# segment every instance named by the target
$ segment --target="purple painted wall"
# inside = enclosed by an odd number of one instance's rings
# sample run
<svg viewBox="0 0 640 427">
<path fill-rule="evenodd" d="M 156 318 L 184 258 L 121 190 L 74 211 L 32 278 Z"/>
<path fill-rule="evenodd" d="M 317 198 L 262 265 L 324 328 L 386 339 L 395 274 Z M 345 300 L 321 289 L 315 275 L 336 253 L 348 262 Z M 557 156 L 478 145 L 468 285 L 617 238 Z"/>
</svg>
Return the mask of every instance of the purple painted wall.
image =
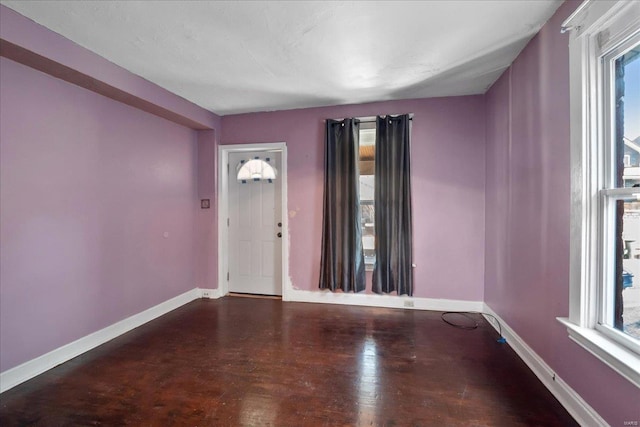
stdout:
<svg viewBox="0 0 640 427">
<path fill-rule="evenodd" d="M 483 300 L 484 238 L 484 195 L 485 157 L 484 98 L 480 96 L 458 97 L 384 102 L 367 104 L 317 108 L 226 116 L 222 118 L 222 144 L 270 142 L 286 142 L 288 149 L 288 200 L 290 255 L 290 276 L 295 289 L 318 290 L 321 242 L 324 150 L 324 119 L 414 112 L 412 135 L 412 171 L 414 218 L 415 296 L 479 301 Z"/>
<path fill-rule="evenodd" d="M 161 107 L 179 114 L 213 129 L 219 129 L 220 123 L 220 117 L 124 69 L 86 49 L 66 38 L 40 25 L 5 6 L 0 5 L 0 38 L 8 41 L 57 62 Z"/>
<path fill-rule="evenodd" d="M 196 287 L 194 252 L 196 247 L 197 183 L 197 155 L 196 132 L 54 78 L 4 58 L 0 58 L 0 179 L 2 183 L 0 193 L 0 371 L 6 370 Z"/>
<path fill-rule="evenodd" d="M 612 426 L 623 425 L 623 421 L 640 420 L 640 396 L 636 387 L 569 339 L 565 328 L 556 321 L 556 317 L 568 317 L 569 301 L 570 153 L 568 35 L 559 32 L 560 24 L 577 7 L 578 1 L 564 4 L 523 51 L 509 69 L 486 95 L 487 105 L 487 148 L 485 301 L 575 390 Z"/>
<path fill-rule="evenodd" d="M 324 119 L 414 112 L 413 139 L 414 230 L 416 297 L 484 300 L 566 381 L 613 426 L 640 418 L 637 388 L 572 342 L 555 317 L 568 315 L 569 209 L 569 140 L 568 37 L 559 33 L 559 24 L 579 3 L 565 3 L 485 96 L 398 101 L 218 117 L 120 68 L 0 5 L 0 37 L 218 130 L 196 132 L 77 87 L 0 57 L 0 315 L 0 371 L 6 370 L 198 286 L 216 288 L 216 208 L 199 210 L 198 198 L 216 199 L 215 145 L 283 141 L 287 143 L 289 158 L 290 277 L 296 289 L 317 290 L 321 232 Z"/>
<path fill-rule="evenodd" d="M 198 157 L 198 200 L 210 199 L 210 209 L 198 209 L 197 222 L 197 230 L 198 247 L 196 257 L 196 277 L 198 287 L 206 289 L 214 289 L 218 287 L 217 268 L 217 180 L 216 176 L 217 172 L 216 164 L 217 160 L 216 147 L 217 147 L 216 131 L 197 131 Z"/>
<path fill-rule="evenodd" d="M 196 287 L 215 288 L 215 214 L 215 205 L 209 210 L 199 210 L 198 197 L 215 199 L 215 151 L 221 118 L 127 71 L 0 4 L 0 37 L 138 98 L 212 129 L 197 132 L 59 80 L 1 57 L 1 106 L 0 110 L 1 172 L 0 372 L 10 368 Z"/>
</svg>

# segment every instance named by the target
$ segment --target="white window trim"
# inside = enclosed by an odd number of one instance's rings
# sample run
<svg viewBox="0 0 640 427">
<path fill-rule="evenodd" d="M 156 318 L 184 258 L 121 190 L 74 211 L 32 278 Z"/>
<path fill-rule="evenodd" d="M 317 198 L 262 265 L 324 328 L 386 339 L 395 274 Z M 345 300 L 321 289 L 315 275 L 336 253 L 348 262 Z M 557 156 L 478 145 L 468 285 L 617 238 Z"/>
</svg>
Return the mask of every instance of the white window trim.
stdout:
<svg viewBox="0 0 640 427">
<path fill-rule="evenodd" d="M 614 46 L 631 35 L 640 15 L 640 2 L 628 1 L 606 2 L 586 0 L 563 24 L 562 31 L 570 30 L 570 78 L 571 174 L 570 282 L 570 297 L 569 318 L 557 318 L 560 322 L 567 326 L 569 337 L 640 388 L 640 355 L 613 340 L 598 328 L 598 280 L 602 263 L 601 243 L 603 226 L 598 224 L 599 206 L 598 183 L 602 182 L 604 172 L 597 161 L 605 154 L 600 143 L 603 127 L 600 119 L 603 96 L 602 83 L 598 65 L 597 52 L 608 51 L 607 46 Z M 615 25 L 615 33 L 607 31 Z"/>
<path fill-rule="evenodd" d="M 376 116 L 372 117 L 361 117 L 357 118 L 361 121 L 360 131 L 365 130 L 375 130 L 376 133 L 377 131 Z M 365 271 L 373 272 L 375 265 L 375 260 L 365 260 Z M 375 238 L 375 233 L 374 236 Z"/>
</svg>

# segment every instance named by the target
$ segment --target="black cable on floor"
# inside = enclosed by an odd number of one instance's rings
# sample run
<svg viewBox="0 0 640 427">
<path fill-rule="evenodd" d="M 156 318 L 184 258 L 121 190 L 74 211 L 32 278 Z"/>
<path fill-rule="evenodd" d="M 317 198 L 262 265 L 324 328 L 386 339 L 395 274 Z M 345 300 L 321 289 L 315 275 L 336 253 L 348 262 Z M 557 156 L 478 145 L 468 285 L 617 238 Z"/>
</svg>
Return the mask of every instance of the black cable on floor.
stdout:
<svg viewBox="0 0 640 427">
<path fill-rule="evenodd" d="M 496 341 L 500 343 L 505 343 L 506 341 L 502 334 L 501 324 L 497 318 L 491 314 L 473 311 L 449 311 L 441 313 L 441 319 L 446 323 L 457 328 L 467 330 L 472 330 L 477 329 L 479 325 L 477 320 L 470 315 L 475 314 L 487 316 L 492 318 L 498 326 L 499 334 L 499 339 Z M 453 314 L 460 315 L 474 323 L 470 324 L 464 324 L 456 323 L 452 321 L 447 319 L 447 315 L 451 315 Z"/>
</svg>

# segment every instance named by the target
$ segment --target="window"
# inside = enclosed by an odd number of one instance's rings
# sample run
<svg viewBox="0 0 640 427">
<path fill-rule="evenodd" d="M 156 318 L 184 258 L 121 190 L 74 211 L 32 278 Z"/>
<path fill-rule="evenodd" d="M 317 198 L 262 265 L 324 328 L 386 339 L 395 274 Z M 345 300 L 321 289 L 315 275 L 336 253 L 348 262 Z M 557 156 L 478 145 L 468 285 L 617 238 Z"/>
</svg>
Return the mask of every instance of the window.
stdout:
<svg viewBox="0 0 640 427">
<path fill-rule="evenodd" d="M 374 195 L 375 181 L 375 151 L 376 131 L 375 122 L 364 122 L 360 124 L 359 139 L 359 166 L 360 174 L 359 178 L 360 188 L 360 204 L 362 227 L 362 235 L 365 263 L 368 269 L 372 268 L 375 263 L 375 229 L 374 225 L 375 221 Z"/>
<path fill-rule="evenodd" d="M 640 284 L 634 286 L 634 278 L 640 279 L 640 181 L 637 145 L 640 141 L 640 32 L 637 35 L 615 46 L 601 58 L 603 97 L 602 105 L 603 119 L 603 131 L 600 143 L 604 148 L 600 161 L 604 175 L 598 191 L 601 200 L 598 214 L 602 230 L 602 267 L 599 279 L 599 301 L 597 328 L 620 343 L 640 354 L 640 307 L 635 308 L 639 303 L 636 288 L 640 293 Z M 623 162 L 626 156 L 630 156 L 629 167 Z"/>
<path fill-rule="evenodd" d="M 570 318 L 558 320 L 567 325 L 570 337 L 635 384 L 640 386 L 640 25 L 635 17 L 640 15 L 640 2 L 585 2 L 563 23 L 563 30 L 570 30 L 572 210 L 571 217 Z"/>
<path fill-rule="evenodd" d="M 263 160 L 258 157 L 254 157 L 253 159 L 245 160 L 241 160 L 237 167 L 237 180 L 244 184 L 255 181 L 265 181 L 271 183 L 276 179 L 277 172 L 273 166 L 268 163 L 272 160 L 268 157 L 264 160 Z"/>
</svg>

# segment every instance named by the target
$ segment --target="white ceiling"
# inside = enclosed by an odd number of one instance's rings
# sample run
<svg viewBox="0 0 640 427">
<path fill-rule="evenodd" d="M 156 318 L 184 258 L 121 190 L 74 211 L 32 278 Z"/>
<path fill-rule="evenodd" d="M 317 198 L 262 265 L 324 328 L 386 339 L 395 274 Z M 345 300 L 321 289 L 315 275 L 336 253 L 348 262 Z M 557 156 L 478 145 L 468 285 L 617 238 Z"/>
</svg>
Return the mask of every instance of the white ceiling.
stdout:
<svg viewBox="0 0 640 427">
<path fill-rule="evenodd" d="M 398 99 L 477 94 L 484 93 L 558 7 L 561 0 L 488 0 L 450 1 L 323 1 L 311 2 L 271 1 L 0 1 L 6 6 L 133 72 L 219 115 Z"/>
</svg>

